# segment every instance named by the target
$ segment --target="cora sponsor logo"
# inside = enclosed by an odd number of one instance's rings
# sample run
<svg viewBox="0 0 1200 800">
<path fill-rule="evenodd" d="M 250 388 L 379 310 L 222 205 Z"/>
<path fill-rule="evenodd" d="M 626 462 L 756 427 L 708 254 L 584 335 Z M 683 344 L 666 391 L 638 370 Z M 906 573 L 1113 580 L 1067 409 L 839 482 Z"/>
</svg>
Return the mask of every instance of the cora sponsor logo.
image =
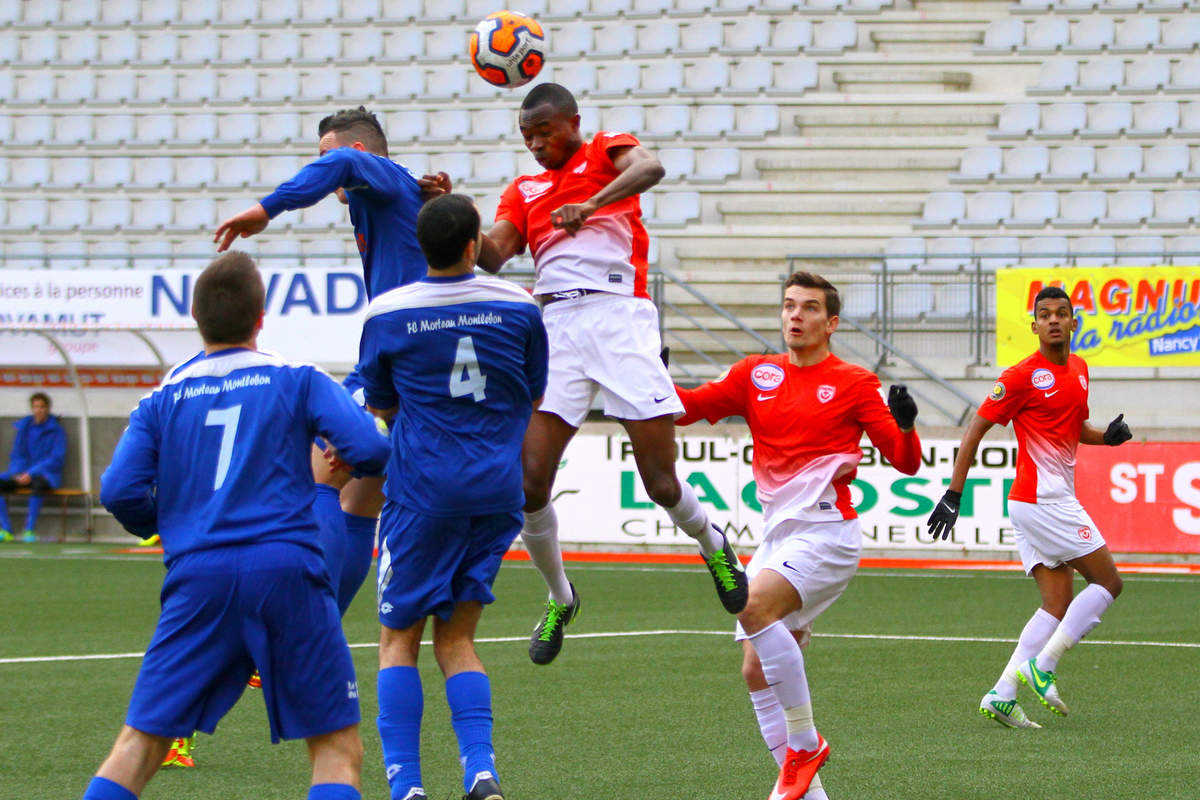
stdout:
<svg viewBox="0 0 1200 800">
<path fill-rule="evenodd" d="M 764 363 L 755 366 L 751 371 L 751 380 L 755 387 L 761 391 L 769 391 L 778 388 L 784 380 L 785 374 L 783 369 L 775 364 Z"/>
<path fill-rule="evenodd" d="M 1038 368 L 1032 374 L 1032 385 L 1039 390 L 1046 390 L 1052 388 L 1055 384 L 1055 378 L 1053 374 L 1050 370 L 1043 368 Z"/>
</svg>

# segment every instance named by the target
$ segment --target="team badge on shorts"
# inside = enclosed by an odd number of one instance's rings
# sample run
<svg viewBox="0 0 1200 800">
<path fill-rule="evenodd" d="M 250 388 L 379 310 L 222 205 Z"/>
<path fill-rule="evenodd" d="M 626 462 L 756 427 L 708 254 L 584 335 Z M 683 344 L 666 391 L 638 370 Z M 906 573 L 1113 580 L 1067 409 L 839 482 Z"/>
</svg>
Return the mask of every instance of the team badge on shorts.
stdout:
<svg viewBox="0 0 1200 800">
<path fill-rule="evenodd" d="M 1055 379 L 1054 375 L 1050 370 L 1043 368 L 1034 370 L 1031 380 L 1033 387 L 1039 390 L 1047 390 L 1051 388 L 1055 385 Z"/>
<path fill-rule="evenodd" d="M 770 363 L 757 364 L 751 371 L 750 377 L 753 384 L 759 391 L 770 391 L 779 387 L 784 380 L 785 372 L 781 367 Z"/>
<path fill-rule="evenodd" d="M 822 403 L 827 403 L 833 399 L 836 389 L 833 385 L 820 385 L 817 390 L 817 398 Z"/>
<path fill-rule="evenodd" d="M 1078 534 L 1081 540 L 1086 541 L 1090 541 L 1092 536 L 1089 526 L 1082 526 L 1078 528 Z"/>
<path fill-rule="evenodd" d="M 1006 388 L 1003 382 L 999 381 L 996 381 L 989 395 L 990 399 L 994 401 L 998 401 L 1004 398 L 1006 394 Z"/>
</svg>

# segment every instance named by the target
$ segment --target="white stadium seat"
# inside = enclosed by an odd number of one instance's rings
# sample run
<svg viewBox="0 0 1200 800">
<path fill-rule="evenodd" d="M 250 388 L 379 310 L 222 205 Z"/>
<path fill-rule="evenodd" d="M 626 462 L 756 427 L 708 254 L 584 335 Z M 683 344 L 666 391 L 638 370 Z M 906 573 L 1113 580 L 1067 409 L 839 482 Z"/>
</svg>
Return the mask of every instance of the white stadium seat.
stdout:
<svg viewBox="0 0 1200 800">
<path fill-rule="evenodd" d="M 884 252 L 884 264 L 889 271 L 898 271 L 913 270 L 921 266 L 925 262 L 926 243 L 923 237 L 892 237 L 885 243 Z"/>
<path fill-rule="evenodd" d="M 913 224 L 915 226 L 942 226 L 954 224 L 965 215 L 965 195 L 961 192 L 931 192 L 926 199 L 921 219 Z"/>
<path fill-rule="evenodd" d="M 10 97 L 9 102 L 15 102 L 23 104 L 39 105 L 52 96 L 54 91 L 54 77 L 53 73 L 42 71 L 17 74 L 15 82 L 16 88 L 15 97 Z"/>
<path fill-rule="evenodd" d="M 382 77 L 384 94 L 390 98 L 407 99 L 419 96 L 424 91 L 424 70 L 419 66 L 413 65 L 393 66 L 383 71 Z"/>
<path fill-rule="evenodd" d="M 21 33 L 19 40 L 19 59 L 23 62 L 45 64 L 57 61 L 59 56 L 58 43 L 58 38 L 53 30 L 32 30 Z"/>
<path fill-rule="evenodd" d="M 638 88 L 641 80 L 640 65 L 635 61 L 622 61 L 602 64 L 597 73 L 595 95 L 600 96 L 622 96 Z"/>
<path fill-rule="evenodd" d="M 1020 145 L 1004 151 L 1003 168 L 997 178 L 999 182 L 1014 181 L 1033 181 L 1049 171 L 1049 150 L 1045 146 L 1037 145 Z"/>
<path fill-rule="evenodd" d="M 130 185 L 140 188 L 157 188 L 169 185 L 173 182 L 174 171 L 172 157 L 145 157 L 133 159 L 133 178 Z"/>
<path fill-rule="evenodd" d="M 206 143 L 217 139 L 217 117 L 209 113 L 181 114 L 176 121 L 176 131 L 175 138 L 177 142 L 190 144 L 195 143 Z"/>
<path fill-rule="evenodd" d="M 222 143 L 229 143 L 238 144 L 254 141 L 258 135 L 258 115 L 250 113 L 233 113 L 217 116 L 217 130 L 215 140 Z"/>
<path fill-rule="evenodd" d="M 1087 113 L 1085 104 L 1077 102 L 1061 102 L 1047 105 L 1042 107 L 1040 128 L 1036 131 L 1035 136 L 1052 138 L 1073 136 L 1087 125 Z"/>
<path fill-rule="evenodd" d="M 1156 195 L 1153 218 L 1148 221 L 1150 226 L 1185 226 L 1195 224 L 1200 218 L 1200 191 L 1188 189 L 1186 190 L 1169 190 Z"/>
<path fill-rule="evenodd" d="M 100 34 L 99 57 L 102 62 L 109 64 L 118 65 L 136 61 L 138 56 L 138 41 L 137 36 L 133 31 L 109 30 Z"/>
<path fill-rule="evenodd" d="M 799 95 L 810 89 L 818 88 L 818 63 L 815 59 L 800 57 L 794 57 L 785 60 L 775 65 L 772 85 L 766 90 L 769 94 L 792 95 Z"/>
<path fill-rule="evenodd" d="M 431 66 L 426 70 L 425 89 L 425 98 L 430 99 L 438 98 L 448 99 L 465 94 L 467 90 L 468 74 L 468 68 L 461 65 L 449 64 Z M 472 80 L 481 80 L 473 77 Z"/>
<path fill-rule="evenodd" d="M 51 184 L 60 187 L 75 188 L 89 183 L 91 179 L 91 159 L 86 157 L 60 157 L 53 160 L 52 165 Z"/>
<path fill-rule="evenodd" d="M 48 204 L 46 200 L 35 197 L 26 196 L 14 200 L 8 204 L 7 227 L 24 230 L 41 228 L 45 226 L 48 216 Z"/>
<path fill-rule="evenodd" d="M 1157 17 L 1136 15 L 1128 17 L 1123 20 L 1115 27 L 1115 41 L 1111 49 L 1115 52 L 1143 52 L 1157 46 L 1160 41 L 1160 25 Z"/>
<path fill-rule="evenodd" d="M 299 156 L 259 156 L 258 161 L 258 179 L 260 184 L 273 187 L 291 179 L 305 165 Z"/>
<path fill-rule="evenodd" d="M 663 60 L 643 66 L 641 71 L 638 90 L 642 93 L 654 95 L 667 95 L 674 89 L 681 87 L 684 81 L 684 75 L 683 62 L 676 60 Z"/>
<path fill-rule="evenodd" d="M 1059 216 L 1055 223 L 1056 227 L 1069 228 L 1073 227 L 1090 228 L 1107 213 L 1107 199 L 1104 191 L 1092 190 L 1079 190 L 1064 193 L 1060 199 L 1060 207 Z"/>
<path fill-rule="evenodd" d="M 1097 150 L 1095 168 L 1091 177 L 1096 180 L 1112 180 L 1127 181 L 1142 170 L 1142 147 L 1135 145 L 1112 145 Z"/>
<path fill-rule="evenodd" d="M 661 224 L 680 225 L 699 218 L 701 211 L 700 194 L 696 192 L 663 192 L 657 194 L 654 213 L 653 221 Z"/>
<path fill-rule="evenodd" d="M 1130 236 L 1117 239 L 1116 244 L 1117 257 L 1115 262 L 1121 266 L 1155 266 L 1164 264 L 1164 241 L 1162 236 Z"/>
<path fill-rule="evenodd" d="M 1095 149 L 1090 145 L 1064 145 L 1050 150 L 1049 168 L 1047 173 L 1043 175 L 1043 181 L 1050 182 L 1076 182 L 1095 170 Z"/>
<path fill-rule="evenodd" d="M 317 29 L 304 32 L 301 36 L 301 56 L 306 62 L 317 63 L 328 63 L 343 57 L 340 31 L 333 29 Z M 348 57 L 355 60 L 365 59 L 356 52 Z M 373 52 L 366 55 L 374 55 Z"/>
<path fill-rule="evenodd" d="M 1200 42 L 1200 15 L 1187 14 L 1174 17 L 1167 20 L 1161 31 L 1161 43 L 1158 49 L 1177 52 L 1191 52 Z"/>
<path fill-rule="evenodd" d="M 770 45 L 763 51 L 782 54 L 792 54 L 811 47 L 813 43 L 813 23 L 806 19 L 785 19 L 776 22 L 771 34 Z"/>
<path fill-rule="evenodd" d="M 1040 108 L 1037 103 L 1024 102 L 1004 104 L 998 118 L 997 130 L 990 135 L 994 138 L 1024 138 L 1029 134 L 1038 129 L 1040 125 Z"/>
<path fill-rule="evenodd" d="M 51 160 L 40 156 L 33 156 L 24 158 L 13 158 L 10 162 L 10 170 L 14 184 L 22 186 L 38 186 L 48 182 L 51 174 Z"/>
<path fill-rule="evenodd" d="M 1116 136 L 1126 131 L 1133 125 L 1133 110 L 1132 103 L 1119 101 L 1117 102 L 1105 102 L 1093 104 L 1088 110 L 1086 125 L 1079 131 L 1082 137 L 1105 138 Z"/>
<path fill-rule="evenodd" d="M 603 109 L 600 114 L 599 129 L 622 132 L 639 131 L 646 129 L 646 118 L 644 109 L 639 106 L 616 106 Z"/>
<path fill-rule="evenodd" d="M 1025 42 L 1024 46 L 1020 48 L 1023 52 L 1038 53 L 1053 53 L 1067 45 L 1070 38 L 1070 26 L 1067 19 L 1058 17 L 1048 17 L 1031 22 L 1026 29 Z"/>
<path fill-rule="evenodd" d="M 174 184 L 183 187 L 189 187 L 204 188 L 215 181 L 216 173 L 216 164 L 214 158 L 210 156 L 187 156 L 176 158 L 174 166 Z"/>
<path fill-rule="evenodd" d="M 138 102 L 146 103 L 159 104 L 166 102 L 176 97 L 176 79 L 174 73 L 160 70 L 137 75 L 135 90 L 135 96 Z"/>
<path fill-rule="evenodd" d="M 711 57 L 698 60 L 687 66 L 683 76 L 683 85 L 680 90 L 680 94 L 690 94 L 709 95 L 718 94 L 729 82 L 729 72 L 728 59 L 724 57 Z"/>
<path fill-rule="evenodd" d="M 1019 241 L 1016 237 L 1004 236 L 1002 237 L 987 237 L 974 240 L 974 252 L 979 261 L 981 269 L 989 271 L 1010 267 L 1019 262 Z"/>
<path fill-rule="evenodd" d="M 1069 245 L 1073 265 L 1081 267 L 1092 267 L 1107 266 L 1115 263 L 1115 242 L 1112 236 L 1085 236 L 1072 240 Z"/>
<path fill-rule="evenodd" d="M 151 31 L 142 35 L 139 40 L 139 60 L 144 64 L 171 64 L 175 62 L 179 53 L 179 43 L 175 33 L 168 31 Z"/>
<path fill-rule="evenodd" d="M 1163 89 L 1170 88 L 1172 81 L 1170 60 L 1164 56 L 1146 56 L 1133 59 L 1126 68 L 1124 82 L 1119 91 L 1134 93 L 1152 93 Z"/>
<path fill-rule="evenodd" d="M 464 138 L 468 141 L 493 142 L 503 142 L 515 139 L 517 132 L 517 116 L 515 112 L 506 108 L 491 108 L 473 112 L 470 117 L 470 133 Z"/>
<path fill-rule="evenodd" d="M 426 112 L 422 110 L 410 109 L 409 110 L 397 111 L 388 113 L 385 128 L 389 141 L 400 142 L 417 141 L 425 135 L 427 128 Z"/>
<path fill-rule="evenodd" d="M 680 47 L 675 51 L 675 55 L 702 55 L 719 50 L 723 42 L 724 24 L 719 18 L 695 20 L 680 26 Z"/>
<path fill-rule="evenodd" d="M 219 186 L 240 188 L 258 183 L 258 162 L 255 156 L 226 156 L 216 160 L 216 182 Z"/>
<path fill-rule="evenodd" d="M 207 231 L 212 229 L 218 222 L 216 218 L 214 200 L 209 197 L 188 197 L 174 200 L 172 211 L 172 227 L 180 229 L 191 230 L 197 229 Z"/>
<path fill-rule="evenodd" d="M 719 182 L 731 177 L 735 177 L 739 174 L 741 167 L 741 160 L 739 151 L 734 148 L 708 148 L 697 151 L 696 166 L 694 173 L 688 177 L 692 182 Z"/>
<path fill-rule="evenodd" d="M 131 203 L 129 199 L 124 197 L 93 198 L 90 203 L 90 227 L 100 229 L 118 229 L 129 225 L 131 221 Z"/>
<path fill-rule="evenodd" d="M 682 180 L 694 172 L 696 163 L 694 151 L 690 148 L 663 148 L 655 151 L 655 155 L 665 170 L 663 181 L 674 182 Z"/>
<path fill-rule="evenodd" d="M 514 154 L 510 152 L 486 152 L 473 154 L 471 170 L 472 183 L 497 184 L 502 184 L 506 185 L 517 176 L 517 160 Z"/>
<path fill-rule="evenodd" d="M 260 58 L 263 63 L 288 62 L 299 60 L 301 54 L 300 35 L 296 30 L 280 28 L 264 31 L 260 44 Z"/>
<path fill-rule="evenodd" d="M 555 65 L 554 81 L 568 88 L 577 96 L 591 94 L 597 88 L 597 70 L 596 65 L 587 61 L 579 61 L 577 62 L 567 62 Z"/>
<path fill-rule="evenodd" d="M 631 24 L 625 25 L 608 25 L 603 28 L 603 35 L 596 35 L 590 52 L 583 55 L 594 57 L 601 56 L 620 56 L 635 51 L 637 47 L 637 28 Z M 552 39 L 550 47 L 556 47 Z"/>
<path fill-rule="evenodd" d="M 679 46 L 679 35 L 678 24 L 672 20 L 657 20 L 638 25 L 637 32 L 636 54 L 641 55 L 665 53 L 677 50 Z"/>
<path fill-rule="evenodd" d="M 1043 227 L 1051 220 L 1058 216 L 1059 202 L 1058 194 L 1053 191 L 1030 191 L 1015 194 L 1013 198 L 1012 214 L 1004 223 L 1010 227 L 1024 227 L 1039 228 Z"/>
<path fill-rule="evenodd" d="M 1200 265 L 1200 236 L 1177 236 L 1165 245 L 1165 253 L 1169 255 L 1170 264 L 1180 266 L 1186 265 L 1191 266 Z"/>
<path fill-rule="evenodd" d="M 657 105 L 645 109 L 645 136 L 655 138 L 670 138 L 679 135 L 689 129 L 689 110 L 687 106 L 681 105 Z M 695 132 L 696 126 L 691 127 Z"/>
<path fill-rule="evenodd" d="M 729 85 L 725 90 L 727 94 L 757 94 L 773 84 L 775 78 L 774 73 L 774 64 L 766 58 L 758 57 L 748 57 L 741 60 L 733 66 L 730 76 Z"/>
<path fill-rule="evenodd" d="M 1000 148 L 995 146 L 973 146 L 965 148 L 960 162 L 959 171 L 951 176 L 951 181 L 986 181 L 993 178 L 1002 171 L 1002 152 Z"/>
<path fill-rule="evenodd" d="M 207 102 L 218 95 L 217 85 L 218 73 L 208 68 L 192 68 L 180 73 L 177 83 L 175 100 L 183 102 L 194 103 Z"/>
<path fill-rule="evenodd" d="M 764 17 L 747 17 L 736 21 L 725 29 L 725 33 L 723 53 L 732 55 L 756 53 L 769 47 L 771 36 L 771 21 Z"/>
<path fill-rule="evenodd" d="M 735 137 L 752 139 L 761 137 L 768 133 L 778 131 L 780 127 L 780 111 L 777 105 L 758 104 L 739 106 L 735 108 Z"/>
<path fill-rule="evenodd" d="M 1023 20 L 1016 18 L 994 20 L 989 22 L 984 31 L 984 37 L 981 51 L 1000 52 L 1010 52 L 1024 44 L 1025 38 L 1025 28 Z"/>
<path fill-rule="evenodd" d="M 341 94 L 348 105 L 359 104 L 368 104 L 377 98 L 383 96 L 383 75 L 379 70 L 371 69 L 354 69 L 341 73 Z"/>
<path fill-rule="evenodd" d="M 1187 56 L 1176 62 L 1172 68 L 1171 78 L 1169 83 L 1165 88 L 1167 92 L 1194 93 L 1200 91 L 1200 56 Z"/>
<path fill-rule="evenodd" d="M 1138 226 L 1154 215 L 1154 206 L 1153 193 L 1145 190 L 1123 190 L 1109 194 L 1107 216 L 1099 221 L 1102 226 L 1125 227 Z"/>
<path fill-rule="evenodd" d="M 926 259 L 926 266 L 931 269 L 946 270 L 958 270 L 967 268 L 971 265 L 972 241 L 969 237 L 934 237 L 925 241 Z"/>
<path fill-rule="evenodd" d="M 99 58 L 99 38 L 97 33 L 91 30 L 69 30 L 61 33 L 58 61 L 62 64 L 78 64 L 96 62 Z M 2 56 L 4 46 L 0 45 L 0 60 L 9 60 Z"/>
<path fill-rule="evenodd" d="M 1011 193 L 1006 191 L 985 191 L 969 195 L 966 202 L 966 214 L 959 222 L 960 227 L 995 227 L 1003 220 L 1012 216 L 1013 198 Z"/>
<path fill-rule="evenodd" d="M 1132 124 L 1126 133 L 1132 137 L 1150 137 L 1159 138 L 1164 134 L 1179 127 L 1180 117 L 1178 102 L 1173 100 L 1167 101 L 1151 101 L 1138 104 L 1134 106 Z"/>
<path fill-rule="evenodd" d="M 169 114 L 143 114 L 136 117 L 136 137 L 139 143 L 148 143 L 161 144 L 171 142 L 175 139 L 174 118 Z"/>
<path fill-rule="evenodd" d="M 832 54 L 839 54 L 846 50 L 857 46 L 857 26 L 854 20 L 848 19 L 831 19 L 818 23 L 814 28 L 813 43 L 810 49 L 813 53 Z"/>
<path fill-rule="evenodd" d="M 1049 94 L 1062 93 L 1077 86 L 1079 82 L 1080 66 L 1076 60 L 1068 58 L 1052 58 L 1043 62 L 1035 85 L 1029 89 L 1031 94 Z"/>
<path fill-rule="evenodd" d="M 208 30 L 190 30 L 181 34 L 179 40 L 179 50 L 181 63 L 209 63 L 218 61 L 220 57 L 220 44 L 215 32 Z"/>
<path fill-rule="evenodd" d="M 969 284 L 963 283 L 951 283 L 947 284 L 936 284 L 933 288 L 933 308 L 927 315 L 933 319 L 960 319 L 972 316 L 975 311 L 975 288 Z"/>
<path fill-rule="evenodd" d="M 737 118 L 735 107 L 730 105 L 705 105 L 696 107 L 690 129 L 685 125 L 682 131 L 685 137 L 717 138 L 721 136 L 727 136 L 736 132 Z"/>
<path fill-rule="evenodd" d="M 1111 57 L 1091 59 L 1081 65 L 1079 71 L 1078 81 L 1075 87 L 1076 93 L 1098 93 L 1105 94 L 1113 91 L 1122 86 L 1125 79 L 1125 65 L 1123 59 Z"/>
<path fill-rule="evenodd" d="M 1172 180 L 1189 172 L 1189 146 L 1182 144 L 1159 144 L 1146 149 L 1143 153 L 1143 167 L 1136 175 L 1140 179 Z"/>
<path fill-rule="evenodd" d="M 452 142 L 468 136 L 470 131 L 470 112 L 466 109 L 459 109 L 455 108 L 427 112 L 427 130 L 424 138 L 428 141 L 445 142 Z"/>
<path fill-rule="evenodd" d="M 92 141 L 94 133 L 92 116 L 88 114 L 70 114 L 56 117 L 54 121 L 53 139 L 56 144 L 62 144 L 81 145 Z"/>
<path fill-rule="evenodd" d="M 1115 22 L 1111 17 L 1094 15 L 1084 16 L 1071 26 L 1069 43 L 1063 47 L 1063 51 L 1082 52 L 1099 52 L 1112 45 L 1115 39 Z"/>
<path fill-rule="evenodd" d="M 234 29 L 219 35 L 220 61 L 227 64 L 238 63 L 249 63 L 255 61 L 259 58 L 259 34 L 253 30 L 240 30 Z"/>
<path fill-rule="evenodd" d="M 116 187 L 123 186 L 131 182 L 133 168 L 131 159 L 127 157 L 107 157 L 95 159 L 92 171 L 92 179 L 95 185 L 102 188 Z"/>
<path fill-rule="evenodd" d="M 1026 238 L 1020 242 L 1021 266 L 1029 268 L 1052 268 L 1069 264 L 1068 249 L 1068 241 L 1066 237 L 1056 236 Z"/>
<path fill-rule="evenodd" d="M 85 226 L 88 222 L 88 204 L 85 198 L 57 198 L 48 203 L 46 230 L 54 231 L 59 230 L 64 231 L 75 230 Z"/>
<path fill-rule="evenodd" d="M 586 21 L 572 21 L 557 25 L 548 32 L 549 39 L 556 55 L 560 53 L 562 57 L 574 57 L 588 54 L 593 51 L 593 28 L 591 23 Z M 607 53 L 615 56 L 620 53 Z"/>
</svg>

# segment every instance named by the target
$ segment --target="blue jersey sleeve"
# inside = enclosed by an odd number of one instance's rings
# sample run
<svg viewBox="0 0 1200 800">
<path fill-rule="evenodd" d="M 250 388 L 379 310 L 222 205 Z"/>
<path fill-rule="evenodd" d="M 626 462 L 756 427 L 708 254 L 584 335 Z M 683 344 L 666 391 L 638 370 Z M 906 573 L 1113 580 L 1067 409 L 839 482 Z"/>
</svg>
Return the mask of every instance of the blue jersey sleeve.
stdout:
<svg viewBox="0 0 1200 800">
<path fill-rule="evenodd" d="M 14 475 L 26 472 L 30 461 L 28 441 L 29 437 L 28 430 L 30 417 L 13 423 L 16 433 L 11 450 L 9 466 L 9 472 Z"/>
<path fill-rule="evenodd" d="M 534 310 L 530 313 L 532 317 L 530 334 L 526 350 L 525 371 L 531 399 L 535 403 L 543 397 L 547 383 L 548 361 L 548 343 L 546 331 L 538 310 Z"/>
<path fill-rule="evenodd" d="M 363 410 L 343 387 L 326 374 L 311 368 L 308 383 L 307 409 L 311 428 L 332 444 L 341 459 L 364 474 L 377 476 L 383 472 L 390 454 L 390 446 L 387 438 L 380 433 L 372 416 Z"/>
<path fill-rule="evenodd" d="M 148 538 L 158 532 L 157 507 L 155 485 L 158 464 L 159 440 L 153 421 L 153 410 L 149 400 L 145 400 L 131 413 L 129 425 L 116 446 L 111 464 L 101 477 L 100 502 L 129 532 L 142 538 Z"/>
<path fill-rule="evenodd" d="M 382 318 L 376 317 L 367 320 L 361 338 L 359 363 L 357 368 L 364 382 L 364 394 L 368 407 L 384 410 L 396 407 L 400 398 L 393 382 L 390 358 L 382 347 L 385 323 Z"/>
<path fill-rule="evenodd" d="M 412 191 L 417 182 L 405 169 L 382 157 L 347 147 L 332 150 L 303 168 L 291 179 L 278 186 L 272 193 L 260 201 L 271 219 L 284 211 L 312 206 L 339 188 L 367 196 L 392 197 Z"/>
</svg>

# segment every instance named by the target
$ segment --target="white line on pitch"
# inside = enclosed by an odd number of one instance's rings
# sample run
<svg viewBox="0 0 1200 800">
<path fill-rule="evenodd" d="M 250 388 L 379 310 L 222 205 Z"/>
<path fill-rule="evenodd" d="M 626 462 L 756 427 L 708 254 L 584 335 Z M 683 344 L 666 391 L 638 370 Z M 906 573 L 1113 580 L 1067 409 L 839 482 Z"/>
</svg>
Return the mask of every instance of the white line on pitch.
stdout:
<svg viewBox="0 0 1200 800">
<path fill-rule="evenodd" d="M 1017 639 L 998 637 L 977 637 L 836 633 L 814 633 L 815 638 L 896 641 L 979 643 L 1015 643 Z M 694 630 L 663 630 L 601 632 L 572 634 L 571 639 L 594 639 L 681 635 L 688 636 L 711 636 L 732 637 L 732 631 Z M 0 658 L 0 665 L 9 664 L 42 663 L 140 658 L 145 654 L 140 652 L 126 653 Z M 1081 644 L 1095 645 L 1200 649 L 1200 643 L 1114 640 L 1094 640 L 1084 639 Z M 477 639 L 476 643 L 502 643 L 525 642 L 529 636 L 486 637 Z M 372 648 L 377 646 L 376 642 L 349 644 L 352 649 Z"/>
</svg>

